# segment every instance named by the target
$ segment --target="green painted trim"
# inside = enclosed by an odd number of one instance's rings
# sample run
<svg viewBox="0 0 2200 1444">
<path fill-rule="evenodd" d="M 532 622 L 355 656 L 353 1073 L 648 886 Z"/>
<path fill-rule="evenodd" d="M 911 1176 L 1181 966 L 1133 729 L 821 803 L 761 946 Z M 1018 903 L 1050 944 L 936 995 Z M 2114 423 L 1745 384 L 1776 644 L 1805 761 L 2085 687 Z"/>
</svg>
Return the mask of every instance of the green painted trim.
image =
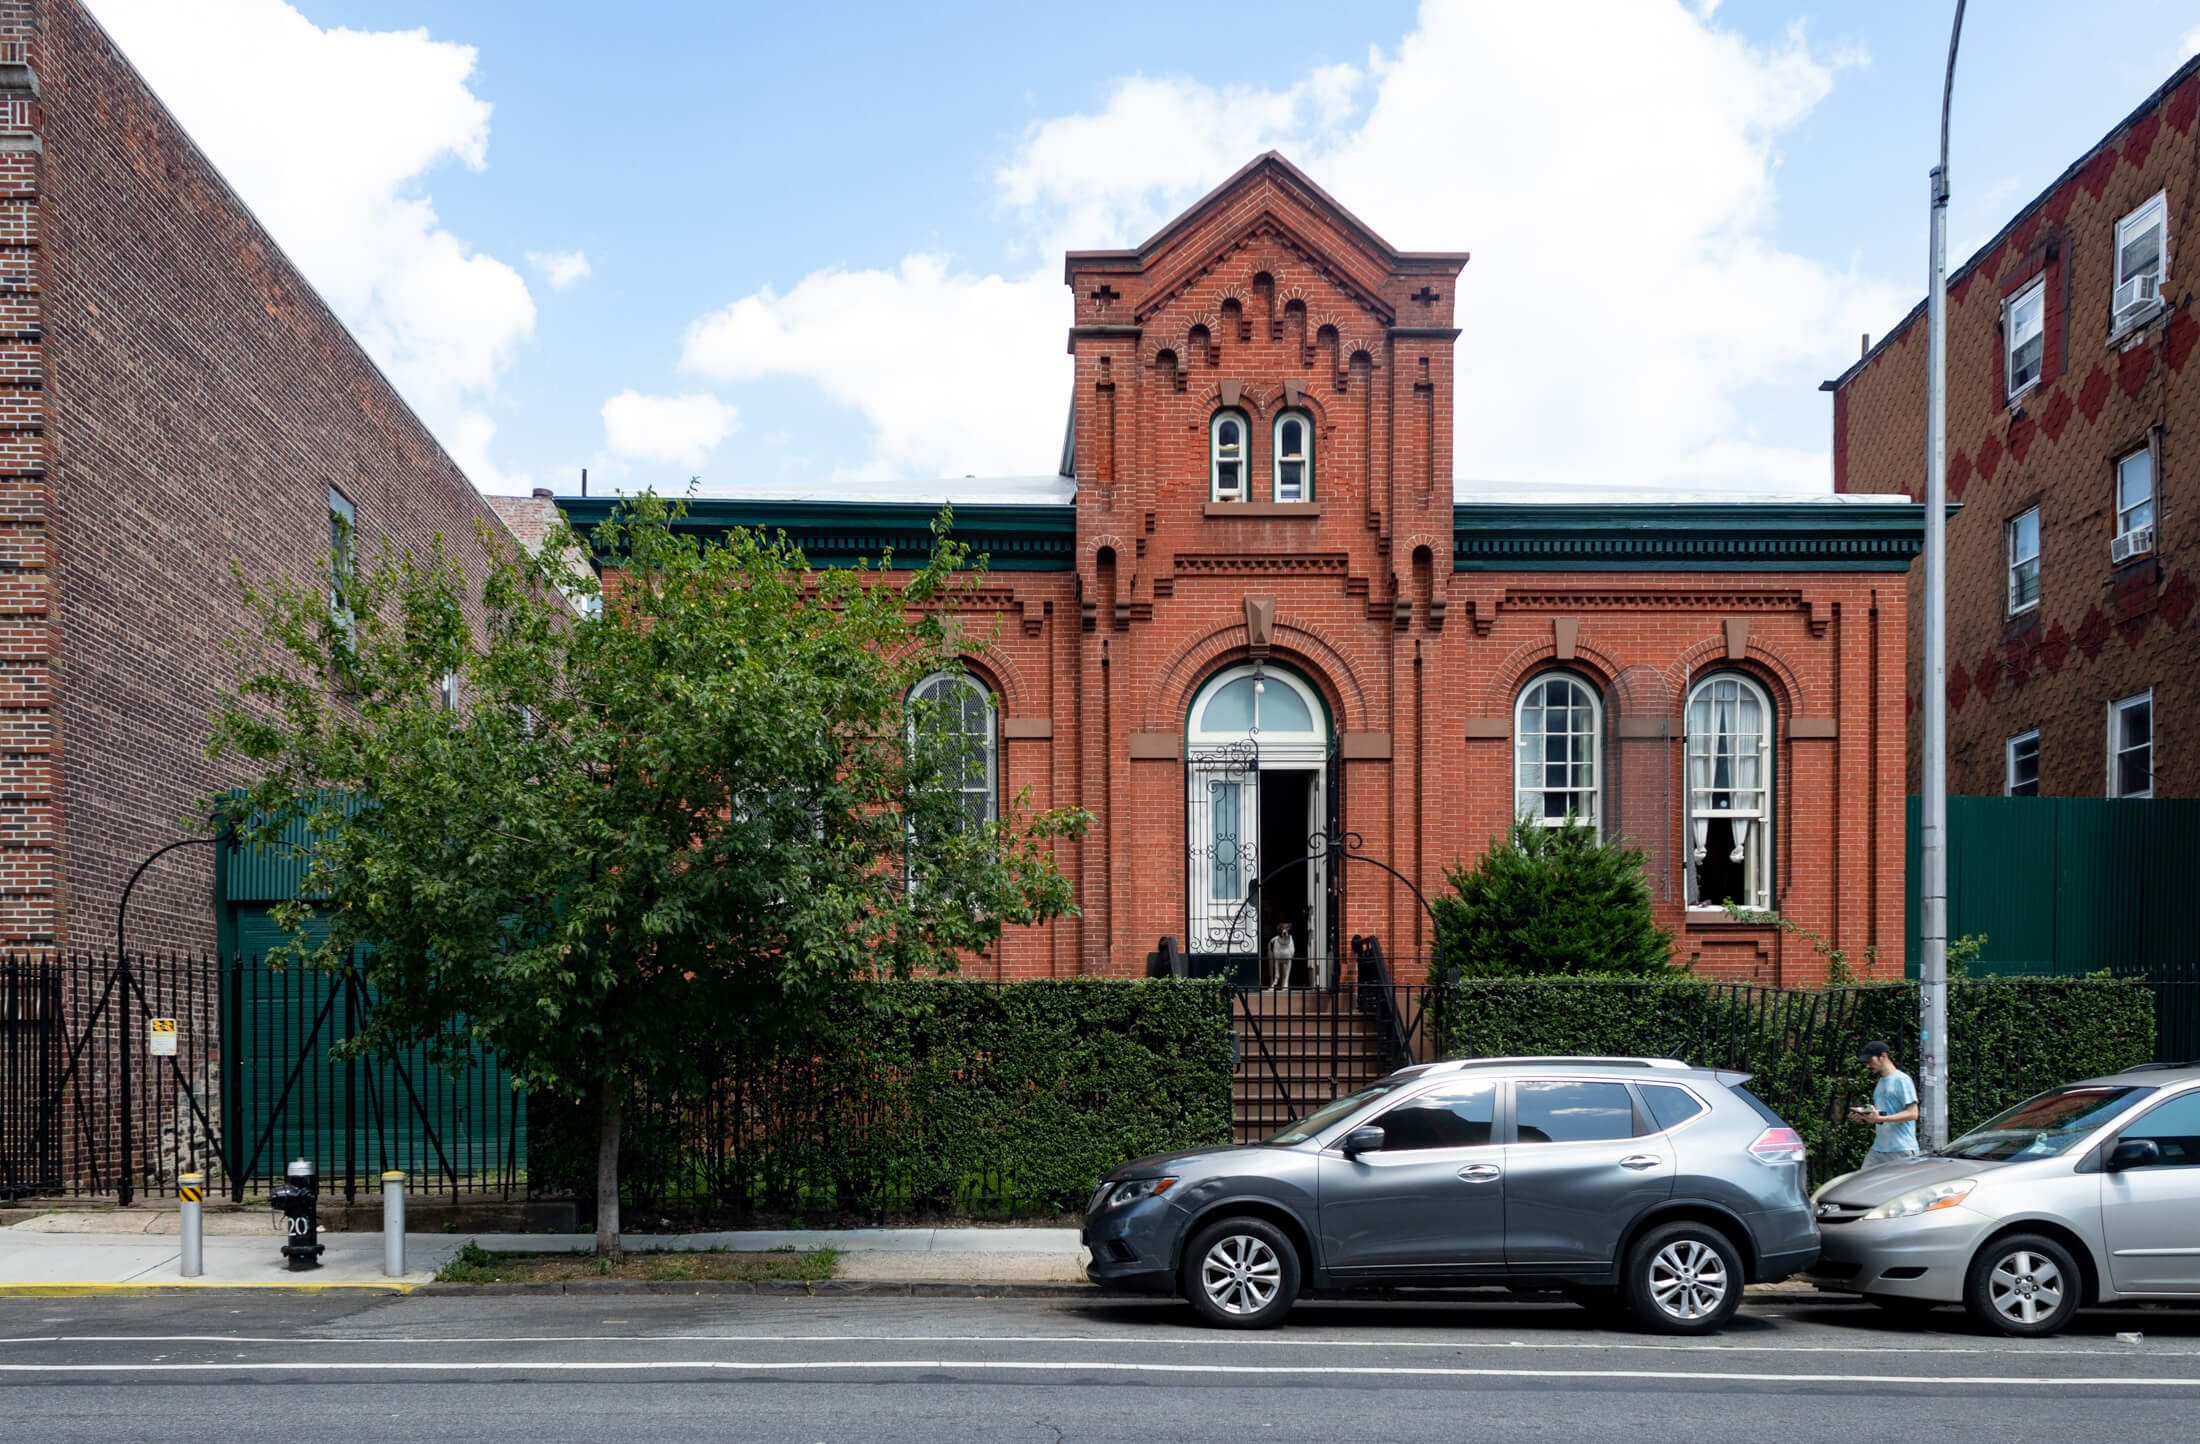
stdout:
<svg viewBox="0 0 2200 1444">
<path fill-rule="evenodd" d="M 1466 504 L 1454 505 L 1453 571 L 1517 571 L 1906 572 L 1923 547 L 1923 506 L 1920 502 L 1859 506 L 1804 503 Z"/>
<path fill-rule="evenodd" d="M 785 533 L 814 567 L 850 568 L 891 551 L 897 562 L 919 567 L 931 556 L 931 524 L 942 508 L 929 503 L 869 502 L 757 501 L 711 498 L 689 500 L 686 515 L 673 525 L 677 534 L 718 537 L 735 528 Z M 987 558 L 991 571 L 1067 571 L 1075 568 L 1078 516 L 1074 505 L 966 503 L 954 506 L 954 536 Z M 563 497 L 556 504 L 576 529 L 585 532 L 608 518 L 618 499 Z"/>
</svg>

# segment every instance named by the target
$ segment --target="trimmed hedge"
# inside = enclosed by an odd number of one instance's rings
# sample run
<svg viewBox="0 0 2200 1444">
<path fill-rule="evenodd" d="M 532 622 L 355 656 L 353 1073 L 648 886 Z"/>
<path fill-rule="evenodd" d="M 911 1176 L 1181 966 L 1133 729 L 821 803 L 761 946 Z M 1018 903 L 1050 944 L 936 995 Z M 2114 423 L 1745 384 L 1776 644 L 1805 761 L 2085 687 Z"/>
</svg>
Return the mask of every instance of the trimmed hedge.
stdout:
<svg viewBox="0 0 2200 1444">
<path fill-rule="evenodd" d="M 1093 980 L 991 984 L 949 980 L 885 984 L 853 991 L 836 1004 L 826 1029 L 800 1050 L 760 1056 L 729 1050 L 718 1080 L 676 1096 L 633 1097 L 622 1130 L 622 1196 L 638 1205 L 722 1217 L 1071 1212 L 1081 1207 L 1102 1172 L 1132 1157 L 1185 1146 L 1228 1142 L 1232 1133 L 1230 991 L 1220 980 Z M 530 1158 L 536 1191 L 588 1195 L 593 1180 L 594 1112 L 563 1100 L 533 1099 L 529 1115 Z"/>
<path fill-rule="evenodd" d="M 1854 1058 L 1859 1043 L 1882 1038 L 1904 1070 L 1917 1073 L 1919 1001 L 1915 983 L 1805 991 L 1712 983 L 1679 974 L 1664 979 L 1467 980 L 1450 986 L 1437 1008 L 1433 1034 L 1443 1057 L 1558 1054 L 1667 1056 L 1753 1074 L 1749 1087 L 1802 1135 L 1810 1147 L 1814 1178 L 1856 1167 L 1871 1141 L 1872 1128 L 1846 1118 L 1847 1107 L 1869 1100 L 1871 1078 Z M 2154 1050 L 2154 1002 L 2149 989 L 2128 982 L 2090 978 L 1978 980 L 1950 986 L 1950 1127 L 1957 1134 L 2046 1087 L 2151 1060 Z"/>
</svg>

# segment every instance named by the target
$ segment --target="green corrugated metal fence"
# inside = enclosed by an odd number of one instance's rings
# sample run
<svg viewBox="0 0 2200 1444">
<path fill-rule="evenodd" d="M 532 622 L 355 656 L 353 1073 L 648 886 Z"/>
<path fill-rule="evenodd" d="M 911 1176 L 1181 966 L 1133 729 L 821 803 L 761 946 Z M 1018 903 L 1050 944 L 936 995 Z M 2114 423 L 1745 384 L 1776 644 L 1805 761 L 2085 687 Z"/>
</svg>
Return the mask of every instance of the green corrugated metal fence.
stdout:
<svg viewBox="0 0 2200 1444">
<path fill-rule="evenodd" d="M 1975 974 L 2071 975 L 2106 969 L 2132 974 L 2188 966 L 2200 955 L 2200 801 L 1959 796 L 1948 799 L 1950 938 L 1983 933 L 1988 940 Z M 1906 888 L 1906 965 L 1914 978 L 1919 954 L 1919 798 L 1908 805 Z"/>
</svg>

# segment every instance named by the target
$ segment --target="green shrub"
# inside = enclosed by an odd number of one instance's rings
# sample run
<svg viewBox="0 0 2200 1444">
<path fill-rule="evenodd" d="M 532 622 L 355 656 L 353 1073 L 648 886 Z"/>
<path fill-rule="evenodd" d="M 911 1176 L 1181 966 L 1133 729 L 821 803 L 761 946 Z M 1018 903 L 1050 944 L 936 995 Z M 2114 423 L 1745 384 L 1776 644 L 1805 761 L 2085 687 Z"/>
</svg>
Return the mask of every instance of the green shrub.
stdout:
<svg viewBox="0 0 2200 1444">
<path fill-rule="evenodd" d="M 1641 851 L 1581 824 L 1549 829 L 1526 819 L 1515 819 L 1508 837 L 1483 853 L 1472 868 L 1446 871 L 1452 891 L 1434 902 L 1439 943 L 1436 955 L 1439 969 L 1456 968 L 1462 977 L 1529 977 L 1552 974 L 1653 974 L 1668 968 L 1672 950 L 1670 935 L 1654 921 Z"/>
<path fill-rule="evenodd" d="M 1232 1032 L 1228 986 L 1217 981 L 1085 979 L 993 985 L 944 979 L 852 988 L 828 1007 L 826 1027 L 800 1047 L 760 1056 L 729 1047 L 719 1079 L 705 1088 L 629 1101 L 620 1172 L 633 1203 L 731 1216 L 968 1213 L 1012 1206 L 1018 1212 L 1057 1213 L 1080 1208 L 1101 1173 L 1132 1156 L 1230 1140 Z M 582 1193 L 594 1167 L 592 1120 L 573 1105 L 530 1099 L 529 1158 L 538 1190 Z"/>
<path fill-rule="evenodd" d="M 1784 990 L 1706 982 L 1683 974 L 1654 978 L 1467 980 L 1448 988 L 1436 1015 L 1437 1043 L 1444 1057 L 1527 1055 L 1663 1056 L 1753 1074 L 1749 1087 L 1801 1134 L 1811 1149 L 1814 1177 L 1856 1166 L 1872 1138 L 1872 1129 L 1845 1116 L 1849 1105 L 1869 1099 L 1870 1078 L 1854 1057 L 1858 1044 L 1876 1038 L 1888 1042 L 1900 1067 L 1918 1072 L 1919 996 L 1915 983 L 1819 990 Z M 2154 1052 L 2154 1004 L 2146 987 L 2102 978 L 1965 981 L 1950 986 L 1950 1128 L 1957 1134 L 2046 1087 L 2148 1061 Z"/>
</svg>

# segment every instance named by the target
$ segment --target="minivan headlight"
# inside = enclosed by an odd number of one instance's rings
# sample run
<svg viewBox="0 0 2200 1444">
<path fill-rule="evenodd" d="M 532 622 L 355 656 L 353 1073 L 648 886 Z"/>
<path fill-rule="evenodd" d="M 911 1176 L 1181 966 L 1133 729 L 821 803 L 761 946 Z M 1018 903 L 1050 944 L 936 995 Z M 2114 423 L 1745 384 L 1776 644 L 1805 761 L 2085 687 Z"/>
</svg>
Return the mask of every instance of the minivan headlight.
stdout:
<svg viewBox="0 0 2200 1444">
<path fill-rule="evenodd" d="M 1178 1181 L 1173 1176 L 1130 1180 L 1116 1183 L 1101 1206 L 1106 1209 L 1120 1208 L 1166 1192 Z"/>
<path fill-rule="evenodd" d="M 1876 1206 L 1862 1216 L 1863 1221 L 1869 1221 L 1913 1216 L 1954 1206 L 1962 1201 L 1976 1186 L 1976 1179 L 1962 1179 L 1937 1183 L 1903 1193 Z"/>
</svg>

